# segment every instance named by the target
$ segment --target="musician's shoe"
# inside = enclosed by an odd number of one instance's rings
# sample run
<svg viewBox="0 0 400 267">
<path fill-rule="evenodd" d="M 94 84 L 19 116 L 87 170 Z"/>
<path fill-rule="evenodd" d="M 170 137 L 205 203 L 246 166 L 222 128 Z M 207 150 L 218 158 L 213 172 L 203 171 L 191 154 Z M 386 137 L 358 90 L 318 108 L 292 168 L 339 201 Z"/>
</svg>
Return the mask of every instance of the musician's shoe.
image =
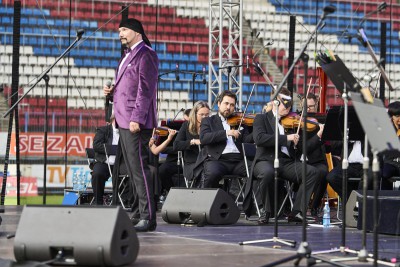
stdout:
<svg viewBox="0 0 400 267">
<path fill-rule="evenodd" d="M 288 218 L 288 222 L 291 223 L 302 223 L 304 219 L 304 218 L 301 214 L 300 212 L 296 212 L 298 213 L 293 213 L 289 214 Z"/>
<path fill-rule="evenodd" d="M 141 232 L 154 231 L 156 228 L 157 224 L 155 220 L 140 220 L 134 227 L 137 232 Z"/>
<path fill-rule="evenodd" d="M 320 217 L 320 215 L 321 209 L 319 208 L 312 208 L 310 213 L 312 217 Z"/>
<path fill-rule="evenodd" d="M 257 223 L 261 225 L 264 224 L 268 224 L 270 216 L 270 212 L 265 211 L 264 207 L 263 209 L 262 207 L 260 210 L 260 216 L 257 222 L 259 222 Z"/>
<path fill-rule="evenodd" d="M 140 217 L 133 216 L 130 218 L 130 222 L 131 221 L 133 226 L 137 225 L 140 221 Z"/>
</svg>

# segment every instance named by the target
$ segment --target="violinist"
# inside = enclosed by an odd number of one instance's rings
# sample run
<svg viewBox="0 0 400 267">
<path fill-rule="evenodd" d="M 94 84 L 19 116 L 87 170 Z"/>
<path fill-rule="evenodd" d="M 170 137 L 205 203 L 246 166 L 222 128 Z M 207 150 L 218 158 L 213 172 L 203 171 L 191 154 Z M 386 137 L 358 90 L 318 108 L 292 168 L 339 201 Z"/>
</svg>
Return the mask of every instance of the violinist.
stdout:
<svg viewBox="0 0 400 267">
<path fill-rule="evenodd" d="M 325 153 L 325 148 L 324 144 L 321 140 L 322 135 L 324 128 L 324 124 L 319 124 L 319 128 L 317 133 L 310 136 L 307 141 L 307 148 L 308 146 L 307 155 L 307 163 L 313 166 L 317 169 L 318 173 L 318 177 L 315 188 L 313 192 L 313 199 L 311 203 L 311 215 L 317 217 L 321 209 L 321 202 L 327 187 L 327 182 L 326 177 L 328 173 L 328 168 Z M 312 93 L 307 93 L 307 111 L 313 113 L 317 113 L 317 99 L 316 95 Z"/>
<path fill-rule="evenodd" d="M 400 155 L 398 151 L 385 151 L 382 156 L 381 177 L 381 190 L 393 190 L 393 183 L 389 179 L 394 176 L 400 176 Z M 390 117 L 397 135 L 400 136 L 400 104 L 399 100 L 388 104 L 388 113 Z"/>
<path fill-rule="evenodd" d="M 200 132 L 200 125 L 203 118 L 208 117 L 210 113 L 210 109 L 206 101 L 197 101 L 194 105 L 189 114 L 187 121 L 183 123 L 175 140 L 173 144 L 174 151 L 183 151 L 183 157 L 184 163 L 183 174 L 189 182 L 193 179 L 193 171 L 194 165 L 198 157 L 201 143 L 199 138 Z"/>
<path fill-rule="evenodd" d="M 174 150 L 172 144 L 177 132 L 176 130 L 168 128 L 160 127 L 155 129 L 152 137 L 149 142 L 149 148 L 152 153 L 157 156 L 162 153 L 167 155 L 165 160 L 158 168 L 158 179 L 161 183 L 160 198 L 161 203 L 165 198 L 171 187 L 175 186 L 184 185 L 178 180 L 174 181 L 175 176 L 174 175 L 182 172 L 181 166 L 177 164 L 178 157 L 177 155 L 177 151 Z M 158 138 L 161 138 L 161 135 L 167 137 L 161 144 L 157 145 Z M 180 177 L 177 178 L 180 179 Z"/>
<path fill-rule="evenodd" d="M 272 110 L 264 114 L 258 114 L 254 120 L 253 129 L 253 137 L 257 148 L 255 157 L 252 166 L 252 173 L 250 177 L 256 178 L 259 182 L 258 190 L 254 190 L 258 199 L 261 199 L 261 208 L 261 216 L 258 222 L 262 224 L 268 223 L 271 212 L 271 204 L 270 191 L 273 187 L 274 177 L 275 141 L 275 135 L 278 134 L 279 166 L 278 172 L 279 178 L 298 184 L 302 183 L 302 163 L 295 158 L 294 151 L 294 145 L 298 145 L 299 139 L 299 134 L 293 134 L 285 135 L 283 126 L 279 123 L 278 128 L 279 132 L 275 134 L 275 116 L 277 116 L 281 119 L 288 115 L 292 106 L 292 100 L 288 89 L 283 88 L 278 96 L 279 103 L 278 108 L 278 114 L 276 114 L 276 106 L 274 102 Z M 318 176 L 316 168 L 308 165 L 306 176 L 306 192 L 303 192 L 302 186 L 299 187 L 294 204 L 293 209 L 288 217 L 288 222 L 301 222 L 305 219 L 305 214 L 301 214 L 302 206 L 308 204 Z M 244 209 L 247 215 L 250 216 L 252 203 L 251 198 L 251 189 L 252 183 L 247 183 L 246 185 Z M 303 194 L 306 194 L 307 203 L 302 203 Z"/>
<path fill-rule="evenodd" d="M 201 178 L 200 187 L 209 188 L 218 188 L 220 179 L 225 175 L 236 175 L 246 177 L 246 170 L 241 149 L 241 144 L 248 134 L 242 129 L 232 129 L 228 122 L 228 118 L 233 114 L 237 100 L 237 95 L 230 91 L 223 91 L 218 98 L 218 113 L 210 117 L 206 117 L 201 121 L 200 134 L 200 142 L 203 148 L 195 165 L 194 174 L 195 179 Z"/>
</svg>

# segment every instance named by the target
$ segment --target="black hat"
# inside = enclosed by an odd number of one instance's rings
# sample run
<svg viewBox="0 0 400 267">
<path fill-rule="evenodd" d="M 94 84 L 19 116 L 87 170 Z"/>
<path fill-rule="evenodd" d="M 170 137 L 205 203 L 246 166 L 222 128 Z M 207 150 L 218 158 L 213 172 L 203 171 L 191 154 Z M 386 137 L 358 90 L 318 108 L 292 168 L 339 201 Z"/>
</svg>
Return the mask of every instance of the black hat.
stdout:
<svg viewBox="0 0 400 267">
<path fill-rule="evenodd" d="M 398 101 L 397 101 L 390 103 L 388 106 L 388 112 L 389 116 L 400 115 L 400 102 Z"/>
<path fill-rule="evenodd" d="M 127 19 L 122 21 L 121 22 L 119 26 L 120 28 L 123 27 L 128 28 L 136 32 L 141 34 L 143 40 L 146 44 L 147 45 L 151 47 L 151 44 L 149 40 L 145 34 L 143 27 L 140 21 L 132 18 Z"/>
</svg>

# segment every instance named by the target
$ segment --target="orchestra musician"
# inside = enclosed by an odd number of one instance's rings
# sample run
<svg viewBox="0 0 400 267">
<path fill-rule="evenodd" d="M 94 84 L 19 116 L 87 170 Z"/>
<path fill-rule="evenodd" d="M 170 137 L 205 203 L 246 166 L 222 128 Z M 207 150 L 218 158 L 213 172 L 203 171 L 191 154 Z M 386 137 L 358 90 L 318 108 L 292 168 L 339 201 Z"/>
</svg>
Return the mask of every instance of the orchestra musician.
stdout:
<svg viewBox="0 0 400 267">
<path fill-rule="evenodd" d="M 307 164 L 311 165 L 317 169 L 318 173 L 318 178 L 313 193 L 313 199 L 311 203 L 311 216 L 318 216 L 321 209 L 321 202 L 327 187 L 327 182 L 326 177 L 328 173 L 328 168 L 325 153 L 326 155 L 324 143 L 321 140 L 322 135 L 324 128 L 324 124 L 319 124 L 319 129 L 317 133 L 309 137 L 307 141 Z M 308 93 L 306 99 L 307 97 L 307 111 L 311 113 L 317 113 L 317 103 L 318 101 L 316 95 L 312 93 Z"/>
<path fill-rule="evenodd" d="M 168 128 L 167 130 L 168 132 L 167 137 L 161 144 L 157 145 L 157 141 L 160 137 L 156 132 L 152 137 L 149 142 L 149 146 L 150 150 L 153 154 L 157 156 L 161 153 L 167 154 L 165 161 L 158 168 L 158 177 L 161 182 L 161 188 L 162 196 L 166 196 L 172 186 L 178 186 L 181 182 L 174 183 L 173 178 L 174 175 L 182 171 L 180 165 L 177 164 L 177 151 L 173 149 L 172 144 L 177 132 L 176 130 Z"/>
<path fill-rule="evenodd" d="M 156 104 L 156 98 L 158 69 L 159 61 L 156 52 L 151 48 L 151 44 L 146 35 L 140 21 L 130 18 L 122 21 L 119 26 L 119 37 L 122 45 L 126 47 L 126 53 L 122 58 L 116 70 L 115 80 L 114 85 L 109 86 L 105 85 L 102 90 L 106 96 L 112 96 L 116 123 L 120 132 L 120 139 L 123 157 L 126 163 L 129 176 L 135 189 L 138 201 L 138 209 L 139 214 L 134 214 L 134 217 L 139 216 L 140 218 L 135 227 L 136 231 L 154 231 L 156 228 L 156 213 L 153 188 L 153 179 L 148 165 L 149 151 L 148 143 L 151 137 L 153 128 L 157 127 Z"/>
<path fill-rule="evenodd" d="M 389 179 L 394 176 L 400 176 L 400 155 L 398 151 L 385 151 L 382 156 L 381 177 L 381 190 L 393 190 L 393 183 Z M 388 104 L 388 113 L 390 117 L 397 135 L 400 136 L 400 101 L 396 101 Z"/>
<path fill-rule="evenodd" d="M 363 175 L 363 165 L 364 141 L 353 141 L 348 141 L 348 151 L 350 151 L 348 157 L 347 178 L 360 178 L 360 181 L 357 183 L 352 182 L 348 182 L 348 186 L 346 199 L 343 201 L 347 201 L 352 191 L 353 190 L 362 189 Z M 336 193 L 342 198 L 343 173 L 342 164 L 337 164 L 328 174 L 326 178 L 329 184 Z M 370 167 L 368 170 L 368 188 L 371 188 L 372 184 L 372 171 Z M 371 151 L 369 149 L 368 158 L 372 159 L 372 155 Z M 336 142 L 339 144 L 343 144 L 343 142 Z M 368 163 L 372 164 L 372 160 Z"/>
<path fill-rule="evenodd" d="M 201 178 L 199 187 L 208 188 L 218 188 L 220 179 L 225 175 L 236 175 L 244 177 L 247 175 L 241 148 L 241 143 L 245 140 L 248 135 L 245 129 L 233 129 L 228 123 L 228 118 L 234 113 L 237 97 L 232 91 L 225 91 L 220 94 L 217 101 L 218 107 L 218 113 L 212 116 L 203 118 L 200 129 L 200 142 L 203 148 L 195 164 L 194 171 L 194 178 L 197 180 Z"/>
<path fill-rule="evenodd" d="M 91 181 L 94 195 L 94 203 L 97 205 L 103 205 L 103 200 L 105 185 L 106 181 L 109 179 L 110 175 L 108 167 L 109 163 L 112 171 L 114 166 L 115 160 L 115 154 L 108 157 L 109 162 L 107 164 L 107 160 L 104 147 L 104 144 L 118 145 L 119 137 L 119 130 L 115 126 L 115 118 L 113 113 L 110 117 L 110 124 L 96 129 L 96 133 L 93 140 L 93 147 L 95 154 L 95 161 L 93 166 L 92 177 Z M 124 164 L 123 164 L 119 166 L 120 173 L 127 173 Z"/>
<path fill-rule="evenodd" d="M 273 102 L 273 109 L 264 114 L 258 114 L 254 120 L 253 129 L 253 137 L 257 148 L 255 157 L 252 166 L 252 177 L 256 178 L 259 182 L 258 190 L 255 190 L 258 199 L 261 199 L 262 203 L 258 203 L 261 207 L 261 216 L 258 222 L 262 224 L 268 223 L 271 212 L 271 200 L 269 190 L 273 187 L 274 177 L 275 141 L 275 115 L 281 119 L 288 115 L 292 107 L 292 103 L 289 89 L 283 88 L 278 96 L 279 103 L 278 108 L 278 114 L 276 114 L 276 106 Z M 295 159 L 294 151 L 294 145 L 298 145 L 299 139 L 299 134 L 285 134 L 283 126 L 279 123 L 278 128 L 279 162 L 278 177 L 300 185 L 302 181 L 302 163 Z M 306 192 L 303 192 L 302 186 L 300 186 L 295 199 L 293 208 L 288 217 L 288 222 L 302 222 L 305 218 L 305 214 L 301 214 L 302 207 L 308 204 L 318 176 L 316 168 L 307 164 L 306 183 Z M 251 198 L 251 187 L 252 183 L 246 183 L 244 210 L 246 211 L 246 215 L 250 216 L 252 203 Z M 303 203 L 303 194 L 306 194 L 307 203 Z"/>
<path fill-rule="evenodd" d="M 183 151 L 183 157 L 184 165 L 183 174 L 189 182 L 193 179 L 193 170 L 194 166 L 199 154 L 201 144 L 199 134 L 200 136 L 200 128 L 201 122 L 205 117 L 209 117 L 210 113 L 210 109 L 207 102 L 203 101 L 197 101 L 194 105 L 189 114 L 187 121 L 183 123 L 175 140 L 173 144 L 174 151 Z"/>
</svg>

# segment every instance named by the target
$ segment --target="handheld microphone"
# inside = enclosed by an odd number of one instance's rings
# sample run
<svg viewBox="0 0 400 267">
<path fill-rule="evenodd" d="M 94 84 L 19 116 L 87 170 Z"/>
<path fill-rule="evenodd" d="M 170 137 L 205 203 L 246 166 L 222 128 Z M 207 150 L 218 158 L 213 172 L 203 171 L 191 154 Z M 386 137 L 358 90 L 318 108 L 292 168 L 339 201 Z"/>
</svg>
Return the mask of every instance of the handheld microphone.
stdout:
<svg viewBox="0 0 400 267">
<path fill-rule="evenodd" d="M 106 95 L 106 97 L 105 106 L 108 107 L 109 105 L 110 98 L 110 94 Z M 105 85 L 110 88 L 112 84 L 112 81 L 110 80 L 108 80 Z"/>
<path fill-rule="evenodd" d="M 179 81 L 180 80 L 179 73 L 179 65 L 180 64 L 176 63 L 175 70 L 175 75 L 176 81 Z"/>
<path fill-rule="evenodd" d="M 110 118 L 111 114 L 110 110 L 109 106 L 110 108 L 110 94 L 108 94 L 106 95 L 105 104 L 105 118 L 106 122 L 110 122 Z M 110 80 L 108 80 L 105 85 L 110 88 L 112 84 L 112 81 Z"/>
<path fill-rule="evenodd" d="M 202 74 L 203 78 L 202 83 L 205 84 L 206 84 L 206 75 L 205 77 L 206 73 L 205 75 L 206 69 L 204 65 L 203 66 L 202 71 L 204 72 Z"/>
</svg>

